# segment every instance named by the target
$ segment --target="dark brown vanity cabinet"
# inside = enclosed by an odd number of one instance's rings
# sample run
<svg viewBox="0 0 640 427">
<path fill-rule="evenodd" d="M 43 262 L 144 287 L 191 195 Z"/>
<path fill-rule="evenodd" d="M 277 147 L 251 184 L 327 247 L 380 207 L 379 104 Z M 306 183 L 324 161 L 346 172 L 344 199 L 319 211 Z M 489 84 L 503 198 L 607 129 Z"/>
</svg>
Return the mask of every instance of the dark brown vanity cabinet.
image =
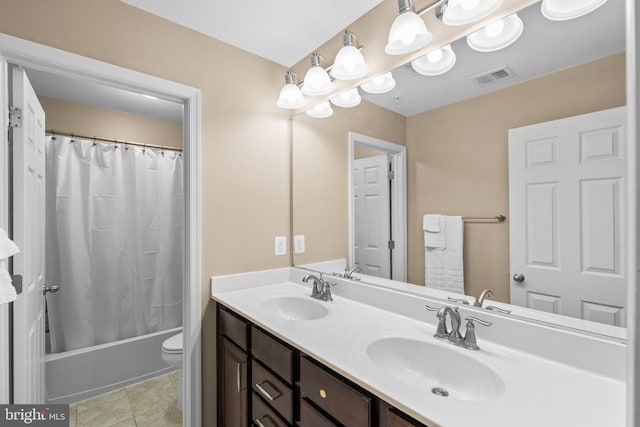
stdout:
<svg viewBox="0 0 640 427">
<path fill-rule="evenodd" d="M 428 427 L 417 422 L 373 395 L 295 348 L 249 322 L 218 303 L 218 424 L 225 427 L 388 427 Z"/>
<path fill-rule="evenodd" d="M 247 349 L 247 323 L 243 320 L 226 311 L 220 310 L 218 314 L 218 381 L 219 403 L 218 424 L 227 427 L 246 427 L 248 422 L 248 396 L 247 387 L 249 360 Z"/>
</svg>

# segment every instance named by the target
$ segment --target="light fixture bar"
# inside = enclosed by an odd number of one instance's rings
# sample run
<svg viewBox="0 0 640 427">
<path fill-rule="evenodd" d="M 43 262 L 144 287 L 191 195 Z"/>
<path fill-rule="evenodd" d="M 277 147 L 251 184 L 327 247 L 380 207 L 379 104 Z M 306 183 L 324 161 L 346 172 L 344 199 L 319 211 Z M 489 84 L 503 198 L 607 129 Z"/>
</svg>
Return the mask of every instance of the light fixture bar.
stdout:
<svg viewBox="0 0 640 427">
<path fill-rule="evenodd" d="M 447 1 L 449 0 L 437 0 L 433 2 L 433 3 L 418 10 L 416 12 L 417 15 L 421 16 L 429 12 L 430 11 L 435 9 L 449 2 Z"/>
</svg>

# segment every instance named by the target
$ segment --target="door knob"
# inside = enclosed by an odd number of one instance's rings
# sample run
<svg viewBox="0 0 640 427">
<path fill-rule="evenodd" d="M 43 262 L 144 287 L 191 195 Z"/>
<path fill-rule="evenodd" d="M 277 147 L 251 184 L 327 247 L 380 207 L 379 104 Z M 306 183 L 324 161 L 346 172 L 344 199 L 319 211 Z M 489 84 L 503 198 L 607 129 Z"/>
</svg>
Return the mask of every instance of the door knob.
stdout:
<svg viewBox="0 0 640 427">
<path fill-rule="evenodd" d="M 58 285 L 54 285 L 50 286 L 45 285 L 44 287 L 43 285 L 43 293 L 45 296 L 47 292 L 51 292 L 54 293 L 58 292 L 59 288 L 59 286 Z"/>
<path fill-rule="evenodd" d="M 523 274 L 519 273 L 515 273 L 513 276 L 513 280 L 519 283 L 521 283 L 525 280 L 525 276 Z"/>
</svg>

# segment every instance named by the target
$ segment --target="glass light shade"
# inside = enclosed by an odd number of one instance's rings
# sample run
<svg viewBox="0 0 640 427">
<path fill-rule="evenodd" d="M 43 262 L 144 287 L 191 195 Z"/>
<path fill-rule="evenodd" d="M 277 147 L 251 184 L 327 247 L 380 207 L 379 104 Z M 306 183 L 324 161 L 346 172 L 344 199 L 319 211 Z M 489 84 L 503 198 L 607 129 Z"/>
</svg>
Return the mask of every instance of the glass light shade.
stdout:
<svg viewBox="0 0 640 427">
<path fill-rule="evenodd" d="M 326 94 L 333 90 L 333 84 L 327 72 L 320 66 L 317 65 L 310 68 L 305 75 L 302 90 L 303 95 L 317 96 Z"/>
<path fill-rule="evenodd" d="M 483 18 L 495 11 L 503 2 L 503 0 L 449 0 L 448 5 L 443 16 L 443 22 L 448 25 L 454 26 L 459 25 L 465 25 Z"/>
<path fill-rule="evenodd" d="M 467 36 L 467 43 L 473 49 L 480 52 L 490 52 L 502 49 L 514 43 L 521 35 L 523 31 L 523 22 L 515 13 L 499 21 L 494 22 L 479 30 Z"/>
<path fill-rule="evenodd" d="M 413 69 L 418 73 L 427 76 L 435 76 L 443 74 L 452 69 L 456 62 L 456 56 L 450 45 L 447 45 L 430 52 L 422 56 L 411 62 Z"/>
<path fill-rule="evenodd" d="M 276 103 L 278 107 L 286 109 L 294 109 L 303 107 L 305 104 L 305 100 L 303 95 L 299 87 L 292 83 L 287 84 L 281 89 L 279 97 Z"/>
<path fill-rule="evenodd" d="M 382 75 L 373 78 L 359 87 L 365 91 L 372 94 L 380 94 L 388 92 L 392 90 L 396 86 L 396 82 L 391 72 L 389 72 Z"/>
<path fill-rule="evenodd" d="M 608 0 L 543 0 L 541 7 L 542 14 L 548 19 L 556 21 L 568 20 L 580 17 L 602 6 Z"/>
<path fill-rule="evenodd" d="M 334 64 L 330 72 L 331 76 L 339 80 L 350 80 L 362 77 L 368 72 L 368 67 L 361 52 L 354 45 L 346 45 L 338 53 L 335 59 Z"/>
<path fill-rule="evenodd" d="M 415 51 L 427 45 L 432 40 L 432 35 L 428 30 L 422 18 L 413 11 L 409 10 L 399 14 L 394 21 L 389 32 L 388 42 L 384 49 L 386 53 L 392 55 L 400 55 Z"/>
<path fill-rule="evenodd" d="M 326 101 L 316 105 L 310 109 L 304 112 L 309 116 L 315 118 L 327 118 L 333 115 L 333 110 L 331 107 L 329 102 Z"/>
<path fill-rule="evenodd" d="M 331 103 L 337 106 L 346 108 L 353 107 L 359 105 L 361 101 L 361 97 L 358 92 L 357 87 L 352 89 L 344 92 L 330 99 Z"/>
</svg>

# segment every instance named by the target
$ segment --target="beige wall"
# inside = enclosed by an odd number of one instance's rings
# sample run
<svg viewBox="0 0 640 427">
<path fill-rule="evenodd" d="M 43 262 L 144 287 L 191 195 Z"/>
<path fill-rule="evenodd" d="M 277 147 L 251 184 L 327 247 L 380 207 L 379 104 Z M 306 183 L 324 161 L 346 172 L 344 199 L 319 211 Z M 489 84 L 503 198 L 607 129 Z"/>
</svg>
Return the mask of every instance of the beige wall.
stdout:
<svg viewBox="0 0 640 427">
<path fill-rule="evenodd" d="M 424 244 L 422 230 L 422 216 L 426 213 L 440 213 L 452 215 L 508 215 L 508 129 L 625 105 L 625 54 L 618 54 L 517 85 L 497 92 L 447 106 L 408 118 L 407 127 L 408 185 L 408 281 L 424 285 Z M 464 231 L 465 293 L 477 296 L 485 287 L 494 290 L 494 299 L 509 302 L 509 220 L 504 223 L 466 223 Z"/>
<path fill-rule="evenodd" d="M 12 35 L 198 88 L 202 90 L 202 292 L 205 303 L 203 310 L 203 395 L 204 425 L 215 425 L 214 339 L 215 335 L 213 311 L 209 302 L 209 279 L 211 275 L 290 266 L 290 257 L 274 257 L 274 235 L 288 235 L 290 227 L 290 191 L 289 187 L 290 161 L 288 113 L 274 106 L 286 71 L 283 67 L 115 0 L 59 0 L 55 1 L 22 0 L 1 2 L 0 31 Z"/>
<path fill-rule="evenodd" d="M 46 114 L 46 128 L 64 132 L 72 132 L 77 135 L 94 136 L 109 139 L 127 140 L 175 148 L 182 148 L 182 128 L 181 123 L 170 122 L 139 115 L 74 103 L 56 99 L 40 96 L 39 100 Z"/>
<path fill-rule="evenodd" d="M 359 106 L 349 109 L 334 107 L 334 115 L 326 119 L 315 119 L 303 114 L 297 115 L 293 121 L 293 234 L 305 234 L 306 253 L 294 255 L 294 264 L 298 265 L 341 258 L 348 259 L 348 188 L 347 183 L 349 170 L 348 151 L 348 132 L 354 132 L 403 145 L 406 139 L 406 117 L 364 101 Z"/>
</svg>

